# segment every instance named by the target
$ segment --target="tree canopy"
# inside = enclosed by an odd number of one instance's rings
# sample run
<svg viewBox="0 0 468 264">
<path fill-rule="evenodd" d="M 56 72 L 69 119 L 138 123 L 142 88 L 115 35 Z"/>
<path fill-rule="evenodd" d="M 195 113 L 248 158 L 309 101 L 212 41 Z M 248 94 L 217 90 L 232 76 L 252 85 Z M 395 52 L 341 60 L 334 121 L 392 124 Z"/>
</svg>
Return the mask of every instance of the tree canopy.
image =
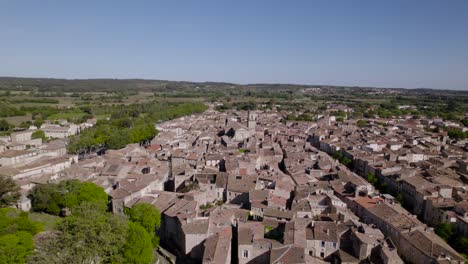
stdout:
<svg viewBox="0 0 468 264">
<path fill-rule="evenodd" d="M 437 225 L 435 229 L 435 233 L 450 244 L 456 250 L 462 254 L 466 259 L 468 255 L 468 238 L 463 235 L 463 233 L 457 232 L 456 232 L 455 228 L 452 224 L 448 223 L 441 223 Z"/>
<path fill-rule="evenodd" d="M 30 233 L 24 231 L 20 231 L 14 234 L 8 234 L 0 237 L 0 263 L 11 264 L 21 263 L 25 263 L 28 257 L 34 249 L 34 246 L 32 236 Z"/>
<path fill-rule="evenodd" d="M 132 263 L 139 264 L 150 263 L 152 259 L 153 254 L 152 253 L 152 240 L 151 236 L 144 227 L 137 223 L 133 222 L 129 222 L 128 227 L 128 231 L 127 240 L 123 250 L 123 258 L 125 259 L 125 263 Z"/>
<path fill-rule="evenodd" d="M 361 128 L 366 126 L 367 125 L 366 121 L 362 120 L 358 120 L 357 123 L 358 127 L 360 127 Z"/>
<path fill-rule="evenodd" d="M 335 151 L 332 155 L 333 158 L 337 160 L 342 164 L 346 166 L 350 166 L 352 164 L 352 160 L 345 156 L 340 152 L 339 151 Z"/>
<path fill-rule="evenodd" d="M 37 250 L 27 262 L 31 263 L 151 263 L 153 248 L 158 246 L 159 240 L 155 233 L 160 224 L 160 214 L 158 210 L 149 204 L 139 204 L 125 211 L 129 216 L 113 214 L 107 211 L 107 195 L 102 188 L 92 183 L 73 180 L 67 180 L 56 184 L 52 183 L 36 186 L 32 191 L 31 195 L 33 210 L 45 212 L 57 215 L 65 208 L 71 209 L 71 215 L 65 217 L 63 221 L 57 225 L 56 231 L 39 235 L 36 246 Z"/>
<path fill-rule="evenodd" d="M 139 223 L 130 221 L 123 215 L 113 214 L 102 209 L 93 202 L 85 202 L 80 205 L 74 210 L 72 215 L 65 218 L 57 227 L 57 232 L 46 234 L 37 239 L 37 250 L 31 257 L 28 262 L 37 264 L 56 263 L 140 263 L 144 264 L 151 263 L 152 257 L 152 237 Z"/>
<path fill-rule="evenodd" d="M 12 125 L 8 123 L 5 119 L 0 119 L 0 131 L 7 131 L 12 128 Z"/>
<path fill-rule="evenodd" d="M 468 138 L 468 131 L 463 132 L 461 129 L 455 128 L 448 128 L 447 131 L 450 138 L 459 140 L 460 139 L 464 139 Z"/>
<path fill-rule="evenodd" d="M 77 180 L 66 180 L 57 184 L 53 183 L 50 183 L 42 185 L 38 185 L 33 188 L 29 196 L 32 202 L 32 210 L 39 212 L 43 212 L 55 215 L 59 215 L 65 207 L 72 210 L 85 202 L 92 202 L 102 210 L 107 209 L 108 197 L 101 187 L 89 182 L 81 182 Z"/>
<path fill-rule="evenodd" d="M 153 247 L 157 247 L 159 243 L 159 239 L 156 235 L 156 231 L 160 226 L 161 219 L 161 215 L 158 209 L 153 206 L 149 204 L 144 203 L 140 203 L 127 210 L 126 211 L 127 215 L 129 216 L 130 220 L 141 225 L 150 234 Z"/>
<path fill-rule="evenodd" d="M 203 112 L 208 107 L 199 103 L 167 103 L 151 102 L 149 103 L 128 105 L 124 108 L 120 107 L 102 107 L 102 109 L 92 109 L 93 112 L 110 115 L 110 120 L 99 120 L 95 127 L 84 130 L 80 135 L 71 137 L 67 150 L 71 153 L 84 153 L 92 151 L 102 147 L 110 149 L 117 149 L 122 148 L 131 143 L 145 143 L 150 141 L 158 132 L 154 126 L 156 122 L 170 119 L 194 113 Z"/>
<path fill-rule="evenodd" d="M 42 224 L 34 222 L 29 219 L 28 213 L 24 212 L 19 213 L 15 209 L 9 208 L 2 208 L 0 211 L 0 263 L 10 264 L 25 263 L 29 256 L 34 250 L 33 236 L 42 230 Z"/>
<path fill-rule="evenodd" d="M 45 132 L 43 130 L 37 130 L 33 132 L 31 136 L 32 139 L 42 138 L 40 139 L 44 140 L 46 139 Z"/>
<path fill-rule="evenodd" d="M 3 207 L 7 207 L 12 205 L 16 203 L 20 196 L 20 188 L 11 177 L 0 175 L 0 208 Z"/>
<path fill-rule="evenodd" d="M 38 250 L 34 253 L 28 263 L 124 263 L 121 252 L 126 242 L 127 226 L 127 220 L 122 216 L 113 214 L 100 209 L 96 202 L 86 202 L 77 207 L 74 211 L 72 215 L 64 219 L 57 227 L 57 232 L 43 237 L 37 243 Z"/>
</svg>

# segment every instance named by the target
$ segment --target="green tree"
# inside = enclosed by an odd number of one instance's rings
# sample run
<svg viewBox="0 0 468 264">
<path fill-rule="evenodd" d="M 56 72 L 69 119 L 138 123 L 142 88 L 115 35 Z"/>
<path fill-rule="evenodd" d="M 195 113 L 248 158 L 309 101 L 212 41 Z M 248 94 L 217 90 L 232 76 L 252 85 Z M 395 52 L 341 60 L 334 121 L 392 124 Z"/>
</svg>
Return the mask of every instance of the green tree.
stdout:
<svg viewBox="0 0 468 264">
<path fill-rule="evenodd" d="M 374 174 L 372 173 L 368 173 L 366 178 L 368 182 L 372 184 L 373 185 L 375 185 L 378 181 L 378 180 Z"/>
<path fill-rule="evenodd" d="M 151 240 L 153 244 L 153 247 L 157 247 L 159 243 L 159 239 L 156 235 L 156 231 L 160 226 L 161 219 L 161 215 L 158 209 L 153 206 L 149 204 L 144 203 L 140 203 L 127 210 L 126 211 L 127 215 L 129 216 L 130 220 L 139 224 L 146 229 L 146 230 L 151 236 Z"/>
<path fill-rule="evenodd" d="M 46 140 L 46 137 L 44 131 L 40 130 L 37 130 L 33 132 L 31 136 L 32 140 L 33 139 L 41 138 L 42 140 Z"/>
<path fill-rule="evenodd" d="M 35 127 L 36 126 L 38 128 L 40 128 L 44 122 L 45 121 L 41 118 L 36 118 L 33 123 Z"/>
<path fill-rule="evenodd" d="M 28 120 L 29 121 L 24 121 L 20 123 L 19 127 L 24 129 L 28 129 L 32 124 L 32 122 Z"/>
<path fill-rule="evenodd" d="M 130 134 L 128 129 L 121 129 L 113 131 L 110 135 L 109 138 L 106 143 L 107 147 L 111 149 L 119 149 L 123 148 L 128 144 L 130 143 L 129 138 L 130 138 Z"/>
<path fill-rule="evenodd" d="M 10 264 L 25 263 L 28 257 L 34 250 L 34 246 L 31 234 L 25 231 L 20 231 L 14 234 L 8 234 L 0 237 L 0 263 Z"/>
<path fill-rule="evenodd" d="M 436 234 L 446 241 L 448 241 L 454 234 L 453 227 L 451 224 L 445 223 L 440 223 L 440 224 L 436 226 L 435 231 Z"/>
<path fill-rule="evenodd" d="M 465 118 L 460 121 L 465 127 L 468 127 L 468 118 Z"/>
<path fill-rule="evenodd" d="M 132 143 L 137 143 L 149 140 L 154 137 L 155 133 L 156 135 L 156 130 L 153 124 L 149 123 L 151 124 L 142 124 L 134 126 L 130 131 L 130 138 Z"/>
<path fill-rule="evenodd" d="M 3 207 L 8 207 L 16 203 L 20 196 L 20 188 L 11 177 L 0 175 L 0 208 Z"/>
<path fill-rule="evenodd" d="M 55 215 L 59 215 L 61 210 L 59 203 L 62 199 L 60 193 L 58 192 L 58 188 L 56 184 L 48 183 L 50 184 L 39 185 L 35 186 L 31 191 L 29 198 L 31 199 L 33 211 L 39 212 L 43 212 Z"/>
<path fill-rule="evenodd" d="M 43 230 L 43 226 L 41 223 L 32 221 L 29 219 L 29 215 L 27 212 L 21 211 L 18 217 L 13 219 L 12 223 L 15 223 L 11 226 L 17 231 L 24 231 L 30 233 L 31 235 L 35 235 Z M 9 230 L 12 231 L 12 229 Z"/>
<path fill-rule="evenodd" d="M 89 182 L 81 182 L 77 180 L 67 180 L 59 183 L 58 186 L 59 193 L 63 194 L 60 201 L 59 200 L 60 207 L 64 208 L 66 207 L 71 209 L 75 208 L 84 203 L 93 202 L 95 206 L 99 206 L 99 209 L 105 211 L 107 207 L 108 199 L 108 195 L 104 192 L 103 188 L 93 183 Z"/>
<path fill-rule="evenodd" d="M 37 222 L 31 221 L 27 212 L 19 212 L 19 210 L 12 208 L 0 208 L 0 235 L 10 234 L 14 234 L 20 231 L 24 231 L 34 235 L 38 233 L 43 230 L 42 224 Z"/>
<path fill-rule="evenodd" d="M 351 164 L 352 162 L 352 160 L 348 158 L 343 156 L 341 160 L 340 158 L 340 162 L 344 165 L 347 166 Z"/>
<path fill-rule="evenodd" d="M 403 206 L 404 202 L 404 197 L 402 193 L 400 191 L 397 195 L 396 199 L 399 204 Z"/>
<path fill-rule="evenodd" d="M 129 263 L 124 261 L 122 254 L 126 241 L 128 229 L 128 222 L 123 216 L 117 215 L 104 211 L 93 203 L 83 203 L 74 211 L 72 215 L 64 219 L 57 227 L 57 233 L 44 237 L 37 246 L 39 249 L 34 254 L 28 262 L 32 263 Z"/>
<path fill-rule="evenodd" d="M 468 237 L 462 236 L 464 235 L 459 235 L 455 242 L 455 248 L 461 253 L 465 256 L 465 259 L 468 255 Z"/>
<path fill-rule="evenodd" d="M 195 113 L 200 113 L 207 109 L 206 105 L 199 103 L 162 103 L 154 101 L 152 102 L 127 105 L 124 109 L 120 106 L 101 106 L 98 108 L 91 108 L 92 112 L 97 115 L 104 114 L 111 116 L 110 120 L 98 120 L 96 126 L 92 128 L 84 130 L 81 134 L 70 138 L 67 152 L 76 154 L 81 153 L 87 153 L 102 147 L 113 149 L 117 149 L 122 148 L 131 143 L 146 143 L 154 137 L 158 132 L 153 125 L 157 122 Z"/>
<path fill-rule="evenodd" d="M 133 123 L 132 119 L 129 118 L 129 117 L 125 117 L 127 118 L 124 118 L 117 120 L 117 126 L 121 127 L 122 128 L 128 128 L 132 127 Z"/>
<path fill-rule="evenodd" d="M 448 134 L 448 136 L 453 139 L 464 139 L 468 137 L 468 133 L 467 132 L 463 132 L 461 129 L 453 128 L 449 128 L 448 130 L 447 128 Z"/>
<path fill-rule="evenodd" d="M 59 215 L 64 208 L 73 209 L 84 203 L 93 202 L 95 206 L 99 207 L 98 209 L 105 211 L 107 207 L 108 197 L 102 188 L 93 183 L 87 182 L 81 182 L 77 180 L 66 180 L 57 184 L 51 183 L 35 186 L 32 190 L 29 196 L 32 202 L 32 210 L 40 212 L 44 212 L 55 215 Z"/>
<path fill-rule="evenodd" d="M 332 157 L 336 160 L 339 160 L 343 158 L 343 154 L 341 152 L 337 151 L 336 151 L 332 153 Z"/>
<path fill-rule="evenodd" d="M 128 231 L 127 240 L 123 250 L 123 256 L 125 260 L 125 263 L 146 264 L 151 262 L 153 256 L 152 251 L 152 245 L 151 236 L 146 229 L 139 224 L 133 222 L 129 222 L 128 227 Z"/>
<path fill-rule="evenodd" d="M 362 120 L 358 120 L 357 123 L 358 127 L 362 128 L 366 126 L 367 125 L 366 121 Z"/>
<path fill-rule="evenodd" d="M 81 183 L 80 187 L 77 193 L 78 203 L 79 204 L 85 203 L 88 202 L 93 202 L 95 206 L 98 206 L 100 210 L 105 210 L 107 209 L 108 199 L 109 199 L 103 188 L 93 183 L 89 182 L 84 182 L 82 183 Z"/>
<path fill-rule="evenodd" d="M 10 129 L 12 125 L 11 125 L 4 119 L 0 119 L 0 131 L 8 131 Z"/>
<path fill-rule="evenodd" d="M 11 208 L 0 208 L 0 263 L 25 263 L 28 257 L 33 251 L 34 248 L 32 236 L 42 231 L 42 224 L 30 220 L 27 212 L 18 213 L 18 210 Z"/>
</svg>

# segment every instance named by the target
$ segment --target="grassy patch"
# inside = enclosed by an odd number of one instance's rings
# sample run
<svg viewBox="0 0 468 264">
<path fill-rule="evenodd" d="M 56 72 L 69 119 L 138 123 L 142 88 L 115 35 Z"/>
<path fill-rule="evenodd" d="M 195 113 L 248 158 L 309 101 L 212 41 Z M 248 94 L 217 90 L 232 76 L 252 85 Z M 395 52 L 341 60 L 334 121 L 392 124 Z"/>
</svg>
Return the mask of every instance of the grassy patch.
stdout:
<svg viewBox="0 0 468 264">
<path fill-rule="evenodd" d="M 96 115 L 95 118 L 99 120 L 102 119 L 106 119 L 111 117 L 111 115 L 109 114 L 103 114 L 101 115 Z"/>
<path fill-rule="evenodd" d="M 29 216 L 30 219 L 34 221 L 42 223 L 45 231 L 48 231 L 54 229 L 54 228 L 62 219 L 60 217 L 43 213 L 30 213 Z"/>
<path fill-rule="evenodd" d="M 16 125 L 14 126 L 18 126 L 23 122 L 24 122 L 32 120 L 32 115 L 30 114 L 26 114 L 28 115 L 20 116 L 14 116 L 2 118 L 4 119 L 11 124 Z"/>
</svg>

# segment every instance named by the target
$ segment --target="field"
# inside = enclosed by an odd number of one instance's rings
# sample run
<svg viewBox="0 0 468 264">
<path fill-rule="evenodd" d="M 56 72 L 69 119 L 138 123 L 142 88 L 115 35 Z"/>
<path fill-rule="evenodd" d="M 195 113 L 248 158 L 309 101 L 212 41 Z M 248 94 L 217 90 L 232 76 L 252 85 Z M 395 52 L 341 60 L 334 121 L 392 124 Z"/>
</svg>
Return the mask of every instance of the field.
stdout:
<svg viewBox="0 0 468 264">
<path fill-rule="evenodd" d="M 4 119 L 8 122 L 16 126 L 18 126 L 23 122 L 29 121 L 32 120 L 32 116 L 31 114 L 27 114 L 23 116 L 17 116 L 5 117 Z"/>
<path fill-rule="evenodd" d="M 48 117 L 48 120 L 62 120 L 79 119 L 85 116 L 86 114 L 83 112 L 77 111 L 73 111 L 71 112 L 65 112 L 54 114 Z"/>
<path fill-rule="evenodd" d="M 364 116 L 368 117 L 377 116 L 385 118 L 393 116 L 410 116 L 417 117 L 422 115 L 430 117 L 437 116 L 447 120 L 461 121 L 468 110 L 468 91 L 449 91 L 425 89 L 416 89 L 356 87 L 312 85 L 272 84 L 259 84 L 241 85 L 229 83 L 218 83 L 206 82 L 202 83 L 155 80 L 115 80 L 107 79 L 85 80 L 8 78 L 0 77 L 0 119 L 4 119 L 12 126 L 18 126 L 23 123 L 22 127 L 28 127 L 24 122 L 38 120 L 42 122 L 48 120 L 52 121 L 65 119 L 70 122 L 79 123 L 88 118 L 95 117 L 101 119 L 110 117 L 112 107 L 152 102 L 160 104 L 192 102 L 210 103 L 215 102 L 222 105 L 216 109 L 221 111 L 233 108 L 243 110 L 274 108 L 279 111 L 287 111 L 291 117 L 306 114 L 311 118 L 325 109 L 329 104 L 341 104 L 353 108 L 355 117 Z M 410 105 L 410 110 L 398 110 L 399 105 Z"/>
<path fill-rule="evenodd" d="M 135 92 L 127 94 L 108 92 L 87 92 L 61 93 L 56 96 L 51 96 L 55 94 L 44 93 L 46 96 L 37 96 L 36 92 L 30 91 L 10 90 L 3 93 L 0 90 L 0 107 L 5 107 L 25 111 L 20 115 L 12 115 L 4 117 L 0 117 L 0 119 L 4 119 L 10 124 L 17 127 L 26 122 L 34 122 L 33 112 L 42 113 L 44 108 L 49 108 L 50 112 L 47 116 L 38 115 L 43 119 L 52 121 L 59 120 L 67 120 L 70 122 L 80 122 L 87 116 L 86 112 L 81 109 L 84 107 L 99 108 L 99 106 L 104 106 L 125 105 L 146 103 L 151 101 L 166 102 L 185 102 L 189 101 L 194 102 L 203 102 L 203 98 L 166 97 L 162 96 L 155 96 L 155 94 L 150 92 Z M 93 117 L 100 119 L 110 118 L 110 114 L 103 114 L 97 114 Z"/>
</svg>

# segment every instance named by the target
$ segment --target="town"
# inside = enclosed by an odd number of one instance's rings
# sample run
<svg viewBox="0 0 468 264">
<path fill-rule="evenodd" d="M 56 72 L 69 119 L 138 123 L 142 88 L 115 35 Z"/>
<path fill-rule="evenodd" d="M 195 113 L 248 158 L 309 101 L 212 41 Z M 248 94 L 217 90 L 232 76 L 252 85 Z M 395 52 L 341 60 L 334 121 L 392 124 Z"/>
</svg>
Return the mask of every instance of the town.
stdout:
<svg viewBox="0 0 468 264">
<path fill-rule="evenodd" d="M 468 264 L 468 0 L 437 1 L 313 1 L 307 0 L 285 1 L 67 1 L 48 0 L 42 1 L 0 1 L 0 264 L 300 264 L 305 263 L 358 264 Z"/>
<path fill-rule="evenodd" d="M 67 152 L 67 137 L 94 126 L 97 120 L 91 119 L 79 125 L 68 124 L 64 121 L 59 125 L 45 124 L 40 128 L 50 140 L 42 142 L 41 138 L 32 138 L 35 127 L 0 138 L 0 171 L 15 180 L 21 188 L 21 196 L 15 207 L 25 211 L 31 210 L 30 191 L 37 185 L 73 179 L 98 184 L 109 196 L 110 210 L 115 214 L 121 214 L 138 204 L 149 204 L 161 212 L 161 224 L 157 231 L 160 241 L 160 253 L 168 262 L 189 263 L 464 263 L 465 258 L 434 232 L 436 227 L 446 224 L 453 226 L 459 237 L 468 237 L 468 205 L 466 140 L 451 140 L 445 131 L 433 130 L 439 126 L 450 126 L 444 120 L 425 118 L 374 118 L 337 120 L 336 112 L 351 114 L 354 109 L 343 105 L 331 104 L 312 121 L 286 120 L 287 113 L 272 110 L 232 111 L 218 112 L 214 102 L 207 111 L 156 124 L 159 134 L 147 144 L 129 144 L 124 148 L 81 156 Z"/>
</svg>

